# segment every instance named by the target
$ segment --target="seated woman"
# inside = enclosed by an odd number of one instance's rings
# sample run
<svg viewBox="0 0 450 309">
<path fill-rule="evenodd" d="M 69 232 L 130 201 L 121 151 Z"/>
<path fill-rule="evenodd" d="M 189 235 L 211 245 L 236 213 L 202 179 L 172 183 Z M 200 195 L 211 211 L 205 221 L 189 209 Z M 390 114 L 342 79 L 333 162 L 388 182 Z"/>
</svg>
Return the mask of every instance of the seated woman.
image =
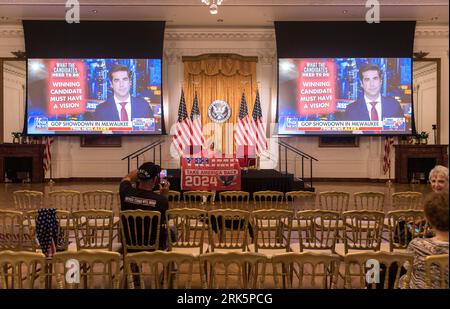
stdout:
<svg viewBox="0 0 450 309">
<path fill-rule="evenodd" d="M 408 246 L 408 251 L 414 254 L 414 259 L 413 265 L 404 265 L 407 267 L 412 267 L 411 282 L 410 280 L 409 288 L 416 289 L 425 288 L 425 257 L 430 255 L 445 254 L 449 254 L 449 198 L 448 191 L 432 192 L 424 204 L 424 212 L 426 217 L 434 232 L 435 236 L 431 238 L 416 238 L 411 241 Z M 439 282 L 439 272 L 438 272 L 432 270 L 432 275 L 435 277 L 431 279 L 433 288 L 438 286 Z M 400 287 L 403 287 L 403 280 L 406 278 L 403 276 L 400 281 Z M 448 285 L 448 268 L 446 271 L 446 279 Z"/>
<path fill-rule="evenodd" d="M 432 189 L 434 192 L 438 192 L 444 190 L 448 191 L 449 187 L 449 177 L 448 168 L 444 166 L 441 165 L 437 165 L 430 171 L 429 175 L 429 179 Z"/>
<path fill-rule="evenodd" d="M 430 171 L 429 176 L 429 181 L 433 192 L 448 191 L 449 188 L 448 169 L 447 167 L 441 165 L 437 165 Z M 417 221 L 414 225 L 424 227 L 427 223 L 424 221 Z M 432 237 L 433 233 L 432 229 L 428 229 L 426 232 L 427 237 Z"/>
</svg>

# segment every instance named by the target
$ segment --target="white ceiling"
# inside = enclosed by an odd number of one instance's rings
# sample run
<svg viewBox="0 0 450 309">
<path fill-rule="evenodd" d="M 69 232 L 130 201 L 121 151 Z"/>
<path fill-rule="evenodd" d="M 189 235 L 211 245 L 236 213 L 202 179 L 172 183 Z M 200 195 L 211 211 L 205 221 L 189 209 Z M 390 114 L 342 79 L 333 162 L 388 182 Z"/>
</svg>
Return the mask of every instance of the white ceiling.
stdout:
<svg viewBox="0 0 450 309">
<path fill-rule="evenodd" d="M 216 26 L 233 27 L 240 26 L 269 27 L 273 25 L 273 21 L 280 20 L 286 21 L 301 20 L 364 20 L 368 8 L 365 7 L 366 1 L 339 0 L 335 1 L 291 0 L 224 0 L 217 15 L 211 15 L 207 6 L 201 3 L 201 0 L 144 0 L 136 1 L 113 0 L 109 1 L 89 0 L 78 0 L 81 5 L 81 20 L 167 20 L 167 26 L 203 26 Z M 449 18 L 449 0 L 414 0 L 410 1 L 398 0 L 379 0 L 381 5 L 380 16 L 381 20 L 415 20 L 423 24 L 448 24 Z M 52 0 L 4 1 L 0 0 L 0 24 L 18 24 L 24 19 L 65 19 L 66 1 L 60 0 Z M 70 0 L 66 2 L 75 2 L 75 0 Z"/>
</svg>

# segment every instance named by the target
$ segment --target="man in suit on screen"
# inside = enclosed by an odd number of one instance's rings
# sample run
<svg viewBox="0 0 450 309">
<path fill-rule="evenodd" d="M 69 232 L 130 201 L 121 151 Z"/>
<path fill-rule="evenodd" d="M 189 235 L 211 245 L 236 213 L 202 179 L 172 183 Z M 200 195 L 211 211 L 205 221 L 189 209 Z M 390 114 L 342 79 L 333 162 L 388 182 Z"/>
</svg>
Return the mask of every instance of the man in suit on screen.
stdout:
<svg viewBox="0 0 450 309">
<path fill-rule="evenodd" d="M 398 101 L 392 98 L 381 96 L 382 78 L 381 70 L 377 65 L 371 64 L 364 64 L 359 71 L 359 75 L 364 93 L 364 97 L 359 97 L 356 101 L 348 105 L 347 106 L 345 111 L 343 120 L 352 121 L 381 121 L 386 118 L 404 118 L 404 113 Z"/>
<path fill-rule="evenodd" d="M 97 106 L 93 118 L 97 121 L 130 121 L 135 118 L 153 118 L 153 112 L 149 105 L 143 98 L 133 97 L 130 95 L 131 81 L 131 73 L 128 67 L 121 65 L 114 65 L 110 70 L 108 74 L 112 90 L 113 90 L 113 96 L 109 96 L 107 100 Z"/>
</svg>

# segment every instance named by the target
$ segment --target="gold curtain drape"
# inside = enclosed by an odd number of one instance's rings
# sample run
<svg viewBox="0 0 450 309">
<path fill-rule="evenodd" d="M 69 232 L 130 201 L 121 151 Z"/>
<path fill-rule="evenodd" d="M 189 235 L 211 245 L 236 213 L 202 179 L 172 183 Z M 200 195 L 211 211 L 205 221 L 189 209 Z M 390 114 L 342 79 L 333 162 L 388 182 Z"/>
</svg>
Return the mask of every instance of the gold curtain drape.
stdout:
<svg viewBox="0 0 450 309">
<path fill-rule="evenodd" d="M 234 153 L 235 149 L 234 144 L 234 126 L 237 122 L 242 94 L 244 91 L 249 113 L 251 115 L 253 108 L 257 88 L 256 75 L 256 69 L 257 57 L 247 57 L 231 54 L 210 54 L 192 57 L 183 57 L 184 69 L 184 77 L 183 86 L 185 93 L 186 104 L 190 115 L 193 103 L 195 90 L 197 93 L 204 134 L 208 145 L 214 141 L 216 151 L 229 154 Z M 224 100 L 231 106 L 231 116 L 226 122 L 219 124 L 212 121 L 208 115 L 208 108 L 214 100 Z"/>
</svg>

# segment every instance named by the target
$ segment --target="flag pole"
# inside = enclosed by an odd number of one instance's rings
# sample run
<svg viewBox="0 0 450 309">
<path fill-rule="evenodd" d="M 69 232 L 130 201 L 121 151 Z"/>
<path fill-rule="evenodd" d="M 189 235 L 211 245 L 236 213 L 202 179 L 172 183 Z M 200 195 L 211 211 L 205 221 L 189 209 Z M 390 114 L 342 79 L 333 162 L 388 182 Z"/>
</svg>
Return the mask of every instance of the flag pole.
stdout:
<svg viewBox="0 0 450 309">
<path fill-rule="evenodd" d="M 55 183 L 52 176 L 53 176 L 52 169 L 52 161 L 54 161 L 50 159 L 49 165 L 50 175 L 50 179 L 48 183 L 49 185 L 53 185 Z M 50 153 L 51 141 L 50 143 L 49 138 L 47 135 L 46 140 L 47 138 L 46 142 L 46 146 L 48 143 L 48 153 Z M 51 159 L 51 156 L 50 157 Z"/>
<path fill-rule="evenodd" d="M 391 178 L 391 150 L 390 152 L 391 146 L 391 140 L 389 140 L 393 137 L 388 137 L 389 141 L 388 145 L 389 149 L 389 153 L 388 160 L 389 164 L 388 165 L 388 180 L 386 184 L 388 184 L 387 185 L 389 189 L 392 185 Z"/>
<path fill-rule="evenodd" d="M 52 178 L 52 159 L 50 162 L 50 166 L 49 168 L 50 172 L 50 176 L 49 185 L 53 185 L 55 182 Z"/>
<path fill-rule="evenodd" d="M 391 166 L 389 163 L 388 170 L 388 179 L 387 183 L 386 183 L 388 187 L 391 187 L 392 183 L 391 180 Z"/>
</svg>

